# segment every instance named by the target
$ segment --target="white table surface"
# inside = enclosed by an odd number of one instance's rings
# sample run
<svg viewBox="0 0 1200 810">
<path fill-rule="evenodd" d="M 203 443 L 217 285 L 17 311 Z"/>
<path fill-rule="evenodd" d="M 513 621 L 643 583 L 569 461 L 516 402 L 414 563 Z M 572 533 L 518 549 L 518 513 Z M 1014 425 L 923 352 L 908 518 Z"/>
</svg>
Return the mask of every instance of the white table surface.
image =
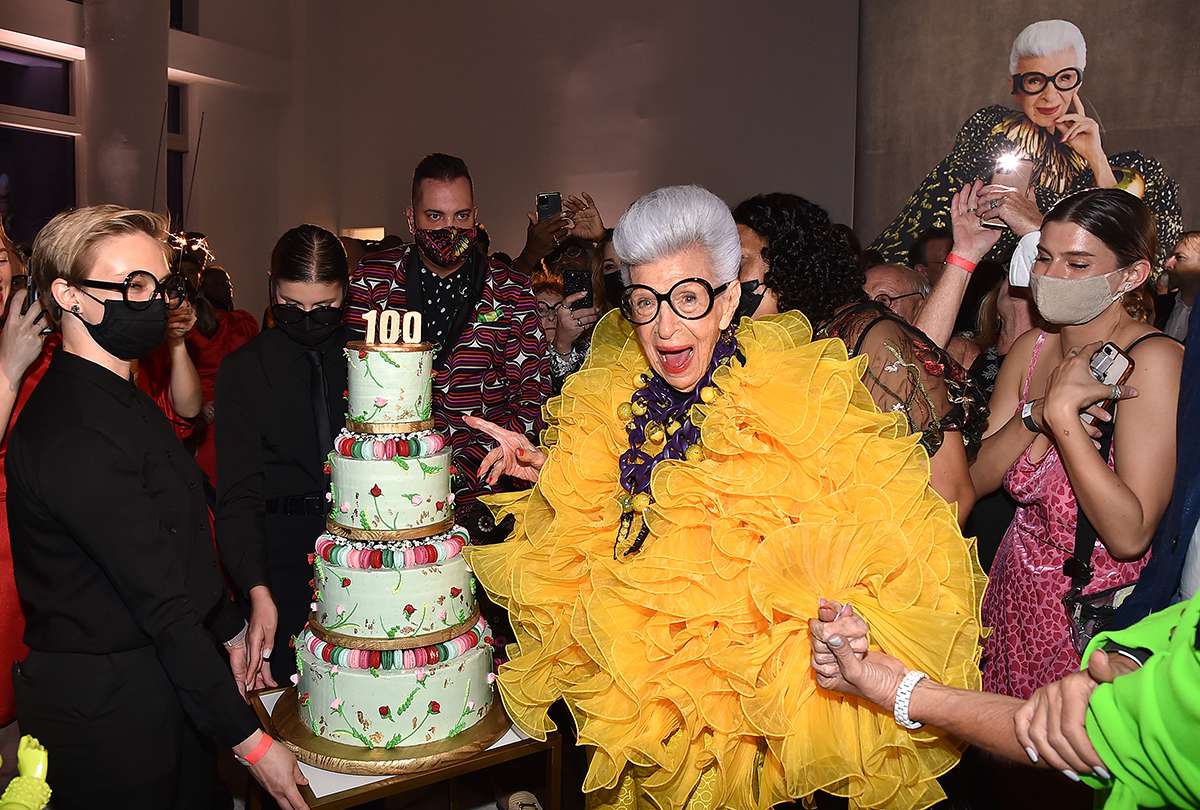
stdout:
<svg viewBox="0 0 1200 810">
<path fill-rule="evenodd" d="M 345 774 L 326 770 L 304 763 L 300 763 L 300 769 L 309 782 L 309 786 L 315 796 L 321 798 L 351 789 L 368 785 L 391 778 L 387 775 L 373 776 Z M 496 742 L 486 750 L 492 750 L 517 743 L 529 739 L 513 726 Z M 275 705 L 284 692 L 261 695 L 261 700 L 268 713 L 272 715 Z"/>
</svg>

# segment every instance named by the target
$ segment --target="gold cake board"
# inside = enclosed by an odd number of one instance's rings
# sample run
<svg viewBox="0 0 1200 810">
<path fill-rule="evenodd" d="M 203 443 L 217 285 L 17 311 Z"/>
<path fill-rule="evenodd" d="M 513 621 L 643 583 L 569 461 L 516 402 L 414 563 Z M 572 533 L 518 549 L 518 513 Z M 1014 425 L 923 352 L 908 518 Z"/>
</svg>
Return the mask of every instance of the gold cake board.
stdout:
<svg viewBox="0 0 1200 810">
<path fill-rule="evenodd" d="M 341 525 L 331 518 L 327 518 L 326 525 L 327 532 L 352 541 L 397 542 L 408 540 L 429 538 L 447 532 L 455 526 L 455 517 L 452 509 L 449 517 L 435 524 L 411 529 L 399 530 L 365 530 Z"/>
<path fill-rule="evenodd" d="M 302 762 L 321 769 L 351 774 L 372 776 L 414 774 L 468 760 L 488 749 L 510 729 L 510 722 L 502 706 L 498 693 L 494 693 L 492 705 L 487 715 L 475 724 L 453 738 L 424 744 L 386 749 L 370 749 L 342 744 L 316 735 L 300 720 L 298 700 L 295 689 L 285 689 L 270 715 L 270 719 L 277 736 Z"/>
</svg>

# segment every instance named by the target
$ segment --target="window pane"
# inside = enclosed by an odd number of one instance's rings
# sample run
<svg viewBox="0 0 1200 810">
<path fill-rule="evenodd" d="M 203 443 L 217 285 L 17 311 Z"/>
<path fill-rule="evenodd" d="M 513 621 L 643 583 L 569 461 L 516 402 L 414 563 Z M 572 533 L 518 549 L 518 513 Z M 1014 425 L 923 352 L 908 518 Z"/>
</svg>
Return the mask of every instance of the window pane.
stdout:
<svg viewBox="0 0 1200 810">
<path fill-rule="evenodd" d="M 0 104 L 4 104 L 66 115 L 70 114 L 70 62 L 0 47 Z"/>
<path fill-rule="evenodd" d="M 172 231 L 179 231 L 184 228 L 183 211 L 184 187 L 184 160 L 185 152 L 177 151 L 168 151 L 167 160 L 167 199 Z"/>
<path fill-rule="evenodd" d="M 0 127 L 0 215 L 4 220 L 6 230 L 19 243 L 30 245 L 38 230 L 54 215 L 75 205 L 75 176 L 74 141 L 73 137 L 5 127 Z"/>
<path fill-rule="evenodd" d="M 182 104 L 183 90 L 182 86 L 175 84 L 168 84 L 167 111 L 167 131 L 171 134 L 182 134 Z"/>
</svg>

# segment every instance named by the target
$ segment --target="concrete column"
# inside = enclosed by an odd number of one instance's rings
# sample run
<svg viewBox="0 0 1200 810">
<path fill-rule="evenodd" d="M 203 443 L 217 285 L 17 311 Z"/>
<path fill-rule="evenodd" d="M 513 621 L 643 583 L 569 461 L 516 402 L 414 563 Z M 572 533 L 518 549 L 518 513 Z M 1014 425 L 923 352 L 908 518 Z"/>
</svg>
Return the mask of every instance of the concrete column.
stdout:
<svg viewBox="0 0 1200 810">
<path fill-rule="evenodd" d="M 165 137 L 162 133 L 164 106 L 166 102 L 169 19 L 169 3 L 164 0 L 84 0 L 85 92 L 84 139 L 85 201 L 90 204 L 111 203 L 166 212 Z"/>
</svg>

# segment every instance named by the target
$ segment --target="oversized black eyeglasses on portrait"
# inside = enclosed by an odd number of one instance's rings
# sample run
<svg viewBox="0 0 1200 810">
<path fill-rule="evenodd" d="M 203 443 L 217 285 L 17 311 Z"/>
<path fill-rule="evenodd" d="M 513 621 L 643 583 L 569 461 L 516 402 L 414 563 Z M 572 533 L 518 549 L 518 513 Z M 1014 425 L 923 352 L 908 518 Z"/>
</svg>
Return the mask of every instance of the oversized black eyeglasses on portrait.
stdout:
<svg viewBox="0 0 1200 810">
<path fill-rule="evenodd" d="M 711 311 L 716 296 L 726 291 L 729 286 L 729 281 L 715 288 L 706 280 L 699 278 L 688 278 L 675 283 L 665 295 L 646 285 L 633 284 L 626 287 L 621 299 L 621 310 L 625 317 L 636 325 L 648 324 L 658 316 L 661 304 L 666 301 L 673 312 L 683 319 L 696 320 L 703 318 Z"/>
<path fill-rule="evenodd" d="M 1067 67 L 1049 76 L 1043 73 L 1034 71 L 1013 75 L 1013 93 L 1019 92 L 1029 95 L 1035 95 L 1042 92 L 1051 81 L 1059 91 L 1068 91 L 1078 86 L 1082 82 L 1083 70 L 1073 67 Z"/>
<path fill-rule="evenodd" d="M 84 279 L 78 282 L 78 286 L 88 288 L 121 292 L 125 304 L 135 310 L 146 310 L 156 298 L 161 296 L 170 310 L 179 309 L 186 299 L 186 283 L 183 276 L 173 273 L 167 275 L 160 280 L 152 272 L 141 270 L 132 271 L 122 282 L 111 282 L 92 279 Z"/>
</svg>

